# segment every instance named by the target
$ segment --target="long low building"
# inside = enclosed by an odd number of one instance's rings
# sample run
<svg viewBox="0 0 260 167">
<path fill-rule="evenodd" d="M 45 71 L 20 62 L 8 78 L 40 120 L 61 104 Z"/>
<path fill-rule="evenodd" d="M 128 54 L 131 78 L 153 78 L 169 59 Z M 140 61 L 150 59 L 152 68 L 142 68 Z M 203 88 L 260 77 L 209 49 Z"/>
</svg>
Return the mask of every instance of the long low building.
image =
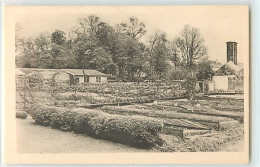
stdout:
<svg viewBox="0 0 260 167">
<path fill-rule="evenodd" d="M 72 69 L 63 69 L 63 70 L 57 73 L 54 78 L 58 81 L 62 81 L 69 80 L 71 84 L 72 83 L 76 84 L 79 83 L 106 83 L 107 81 L 107 75 L 98 71 L 94 70 Z"/>
<path fill-rule="evenodd" d="M 94 70 L 84 69 L 48 69 L 28 68 L 20 68 L 16 70 L 16 76 L 17 76 L 21 77 L 21 73 L 22 73 L 24 77 L 28 78 L 28 82 L 32 81 L 32 75 L 35 79 L 37 76 L 37 82 L 41 82 L 43 83 L 47 82 L 54 81 L 58 83 L 74 84 L 89 83 L 106 83 L 107 81 L 107 75 L 98 71 Z"/>
</svg>

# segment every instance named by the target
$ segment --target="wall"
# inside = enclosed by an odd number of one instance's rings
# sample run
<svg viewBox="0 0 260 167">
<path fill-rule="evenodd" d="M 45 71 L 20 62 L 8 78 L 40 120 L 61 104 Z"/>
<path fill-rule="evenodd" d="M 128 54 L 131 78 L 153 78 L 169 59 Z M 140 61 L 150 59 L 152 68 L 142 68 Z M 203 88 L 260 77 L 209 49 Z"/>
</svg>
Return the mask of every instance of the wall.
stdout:
<svg viewBox="0 0 260 167">
<path fill-rule="evenodd" d="M 90 76 L 89 79 L 89 83 L 96 83 L 96 77 Z"/>
<path fill-rule="evenodd" d="M 209 82 L 207 83 L 208 85 L 208 91 L 214 91 L 215 87 L 214 86 L 214 82 Z"/>
<path fill-rule="evenodd" d="M 107 83 L 107 77 L 101 77 L 101 83 Z"/>
<path fill-rule="evenodd" d="M 229 83 L 228 76 L 213 76 L 212 80 L 213 80 L 215 86 L 215 90 L 220 90 L 227 91 L 229 87 Z"/>
<path fill-rule="evenodd" d="M 79 83 L 84 83 L 84 76 L 79 76 Z"/>
</svg>

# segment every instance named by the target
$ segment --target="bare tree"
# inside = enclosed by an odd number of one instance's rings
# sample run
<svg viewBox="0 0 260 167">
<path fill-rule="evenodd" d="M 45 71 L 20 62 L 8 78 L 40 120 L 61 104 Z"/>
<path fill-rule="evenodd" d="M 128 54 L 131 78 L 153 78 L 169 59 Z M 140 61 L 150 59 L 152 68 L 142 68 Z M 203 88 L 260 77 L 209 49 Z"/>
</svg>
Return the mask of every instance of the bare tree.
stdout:
<svg viewBox="0 0 260 167">
<path fill-rule="evenodd" d="M 183 65 L 187 65 L 185 66 L 190 69 L 191 68 L 193 67 L 196 61 L 197 61 L 207 54 L 207 50 L 205 46 L 204 45 L 204 40 L 201 36 L 199 30 L 199 29 L 186 25 L 178 38 L 174 41 L 175 45 L 175 48 L 172 50 L 176 52 L 175 54 L 179 56 L 182 60 Z"/>
</svg>

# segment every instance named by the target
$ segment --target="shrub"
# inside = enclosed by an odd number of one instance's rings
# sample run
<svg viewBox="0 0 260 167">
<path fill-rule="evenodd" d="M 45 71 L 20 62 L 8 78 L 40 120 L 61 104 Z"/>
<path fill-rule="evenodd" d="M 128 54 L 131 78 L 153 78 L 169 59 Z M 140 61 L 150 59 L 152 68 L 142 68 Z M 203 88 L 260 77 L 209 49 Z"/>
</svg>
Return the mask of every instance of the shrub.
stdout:
<svg viewBox="0 0 260 167">
<path fill-rule="evenodd" d="M 27 113 L 23 111 L 17 111 L 16 114 L 16 118 L 26 119 L 27 117 Z"/>
<path fill-rule="evenodd" d="M 81 133 L 89 135 L 95 137 L 133 146 L 139 148 L 149 148 L 153 147 L 157 145 L 163 145 L 163 140 L 159 136 L 158 132 L 162 130 L 163 124 L 159 121 L 155 119 L 141 116 L 129 116 L 115 115 L 102 112 L 102 111 L 86 109 L 82 108 L 78 108 L 70 110 L 66 108 L 46 106 L 44 105 L 37 105 L 37 107 L 32 108 L 31 114 L 36 123 L 41 125 L 50 126 L 63 130 L 69 130 L 73 131 L 77 133 Z"/>
</svg>

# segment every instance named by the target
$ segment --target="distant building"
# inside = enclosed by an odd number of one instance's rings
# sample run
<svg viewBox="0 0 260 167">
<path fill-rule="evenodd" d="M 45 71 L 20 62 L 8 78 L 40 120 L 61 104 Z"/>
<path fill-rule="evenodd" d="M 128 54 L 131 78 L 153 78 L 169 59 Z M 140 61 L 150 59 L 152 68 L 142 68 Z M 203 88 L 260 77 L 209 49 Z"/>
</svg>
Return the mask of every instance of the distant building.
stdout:
<svg viewBox="0 0 260 167">
<path fill-rule="evenodd" d="M 223 76 L 213 76 L 212 80 L 214 84 L 214 90 L 221 91 L 228 91 L 229 87 L 229 76 L 225 75 Z"/>
<path fill-rule="evenodd" d="M 222 64 L 217 62 L 218 61 L 210 61 L 210 65 L 212 70 L 214 71 L 214 75 L 212 77 L 209 81 L 197 81 L 197 85 L 199 88 L 200 92 L 215 91 L 226 91 L 243 90 L 244 80 L 243 73 L 244 75 L 243 64 L 241 63 L 237 63 L 237 42 L 227 42 L 227 61 L 228 62 L 223 65 Z"/>
<path fill-rule="evenodd" d="M 41 84 L 50 84 L 54 82 L 59 83 L 73 84 L 82 83 L 106 83 L 107 81 L 107 75 L 98 71 L 94 70 L 73 69 L 48 69 L 28 68 L 20 68 L 16 70 L 16 76 L 17 78 L 21 78 L 21 76 L 24 76 L 29 84 L 31 83 L 36 84 L 36 83 Z"/>
<path fill-rule="evenodd" d="M 136 78 L 145 78 L 147 75 L 145 72 L 139 71 L 135 73 L 134 73 L 133 77 Z"/>
<path fill-rule="evenodd" d="M 71 81 L 69 82 L 75 84 L 80 83 L 107 83 L 107 75 L 98 71 L 94 70 L 90 70 L 76 69 L 64 69 L 56 75 L 57 80 L 58 79 L 62 79 L 63 81 L 67 80 Z M 68 74 L 70 75 L 65 75 Z M 67 74 L 64 74 L 65 73 Z"/>
<path fill-rule="evenodd" d="M 236 66 L 237 64 L 237 42 L 226 42 L 227 46 L 227 62 L 232 61 Z"/>
<path fill-rule="evenodd" d="M 206 93 L 209 92 L 214 91 L 215 87 L 214 89 L 214 82 L 212 81 L 197 81 L 196 83 L 196 87 L 198 90 L 198 92 L 202 92 Z"/>
</svg>

